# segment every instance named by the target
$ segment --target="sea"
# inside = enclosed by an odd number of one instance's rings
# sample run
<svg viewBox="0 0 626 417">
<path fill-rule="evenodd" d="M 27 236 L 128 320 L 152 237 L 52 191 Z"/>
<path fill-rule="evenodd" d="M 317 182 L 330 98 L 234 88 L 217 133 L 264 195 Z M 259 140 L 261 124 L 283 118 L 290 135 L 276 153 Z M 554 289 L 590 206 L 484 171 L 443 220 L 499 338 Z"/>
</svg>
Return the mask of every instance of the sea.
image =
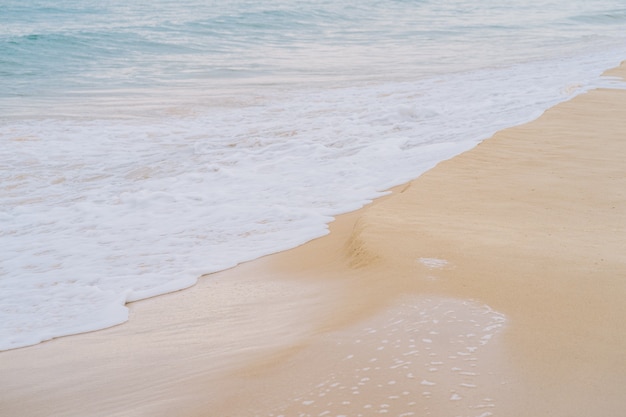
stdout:
<svg viewBox="0 0 626 417">
<path fill-rule="evenodd" d="M 202 276 L 269 254 L 289 249 L 324 235 L 336 215 L 356 210 L 445 160 L 470 149 L 499 130 L 533 120 L 549 107 L 596 87 L 624 87 L 621 81 L 601 74 L 626 59 L 626 3 L 622 0 L 201 0 L 0 0 L 0 350 L 19 348 L 61 336 L 96 330 L 122 323 L 129 318 L 126 303 L 190 287 Z"/>
</svg>

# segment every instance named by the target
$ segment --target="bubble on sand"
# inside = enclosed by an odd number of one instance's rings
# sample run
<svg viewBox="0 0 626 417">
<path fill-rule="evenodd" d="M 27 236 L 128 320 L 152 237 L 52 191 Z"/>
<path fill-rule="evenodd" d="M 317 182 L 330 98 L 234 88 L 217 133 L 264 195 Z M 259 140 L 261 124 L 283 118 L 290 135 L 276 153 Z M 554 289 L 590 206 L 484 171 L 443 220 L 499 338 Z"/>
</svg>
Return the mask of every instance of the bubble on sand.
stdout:
<svg viewBox="0 0 626 417">
<path fill-rule="evenodd" d="M 383 414 L 397 416 L 409 416 L 426 406 L 422 415 L 436 415 L 434 407 L 453 407 L 456 412 L 462 409 L 467 411 L 461 415 L 475 417 L 471 410 L 479 414 L 495 404 L 482 399 L 481 390 L 487 390 L 489 385 L 481 382 L 479 372 L 468 372 L 481 363 L 484 349 L 480 341 L 492 341 L 481 337 L 487 334 L 496 336 L 505 323 L 505 317 L 486 306 L 469 300 L 434 298 L 421 298 L 409 303 L 403 303 L 362 327 L 356 326 L 353 330 L 328 335 L 328 360 L 336 365 L 322 381 L 311 381 L 311 391 L 302 393 L 301 399 L 316 398 L 323 394 L 329 402 L 325 404 L 320 402 L 306 404 L 301 401 L 294 401 L 280 410 L 288 415 L 316 416 L 321 412 L 329 410 L 334 417 L 339 411 L 353 416 Z M 416 386 L 421 386 L 424 390 L 416 390 Z"/>
<path fill-rule="evenodd" d="M 448 261 L 443 259 L 433 258 L 419 258 L 418 261 L 425 266 L 431 269 L 440 269 L 448 265 Z"/>
</svg>

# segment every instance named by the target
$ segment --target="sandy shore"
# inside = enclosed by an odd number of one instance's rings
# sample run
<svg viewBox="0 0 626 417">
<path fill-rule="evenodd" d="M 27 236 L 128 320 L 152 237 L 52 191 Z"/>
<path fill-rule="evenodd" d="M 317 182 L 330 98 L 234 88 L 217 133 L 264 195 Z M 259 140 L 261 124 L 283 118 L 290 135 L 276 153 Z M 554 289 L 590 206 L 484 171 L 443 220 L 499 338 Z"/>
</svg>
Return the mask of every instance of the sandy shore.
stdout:
<svg viewBox="0 0 626 417">
<path fill-rule="evenodd" d="M 0 416 L 339 416 L 581 416 L 623 417 L 626 407 L 626 220 L 626 90 L 594 90 L 550 110 L 534 122 L 500 132 L 472 150 L 443 163 L 416 180 L 362 210 L 341 217 L 331 225 L 331 234 L 295 249 L 204 278 L 192 289 L 132 304 L 130 322 L 108 330 L 58 339 L 31 347 L 0 353 Z M 625 65 L 609 74 L 626 76 Z"/>
</svg>

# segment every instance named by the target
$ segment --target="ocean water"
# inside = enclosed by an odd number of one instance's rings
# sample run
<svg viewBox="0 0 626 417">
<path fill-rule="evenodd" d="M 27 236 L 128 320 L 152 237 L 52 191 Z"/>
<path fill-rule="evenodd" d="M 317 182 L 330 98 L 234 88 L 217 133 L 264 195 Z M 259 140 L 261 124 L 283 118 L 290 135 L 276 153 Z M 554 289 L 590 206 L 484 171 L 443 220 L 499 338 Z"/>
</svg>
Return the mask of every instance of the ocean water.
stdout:
<svg viewBox="0 0 626 417">
<path fill-rule="evenodd" d="M 361 207 L 391 187 L 415 178 L 438 163 L 470 148 L 501 129 L 532 120 L 549 107 L 597 86 L 621 86 L 618 81 L 600 75 L 626 58 L 626 4 L 621 0 L 476 1 L 460 0 L 322 0 L 318 1 L 248 0 L 2 0 L 0 12 L 0 351 L 25 346 L 60 336 L 99 329 L 124 322 L 128 317 L 125 303 L 192 286 L 200 276 L 298 245 L 325 234 L 332 217 Z"/>
</svg>

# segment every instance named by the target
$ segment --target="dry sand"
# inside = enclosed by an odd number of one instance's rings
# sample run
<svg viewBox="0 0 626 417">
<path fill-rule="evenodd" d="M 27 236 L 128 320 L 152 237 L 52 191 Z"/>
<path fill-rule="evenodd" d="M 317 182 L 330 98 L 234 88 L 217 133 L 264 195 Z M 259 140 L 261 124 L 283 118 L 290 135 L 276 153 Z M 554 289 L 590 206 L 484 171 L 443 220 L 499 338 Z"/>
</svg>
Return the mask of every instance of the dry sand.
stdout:
<svg viewBox="0 0 626 417">
<path fill-rule="evenodd" d="M 534 122 L 500 132 L 472 150 L 443 163 L 416 180 L 362 210 L 341 217 L 331 225 L 330 235 L 287 252 L 267 257 L 203 279 L 192 289 L 132 304 L 130 321 L 116 328 L 54 340 L 36 346 L 0 353 L 0 416 L 339 416 L 472 416 L 620 417 L 626 414 L 626 212 L 626 90 L 595 90 L 553 108 Z M 610 74 L 626 76 L 625 65 Z"/>
</svg>

